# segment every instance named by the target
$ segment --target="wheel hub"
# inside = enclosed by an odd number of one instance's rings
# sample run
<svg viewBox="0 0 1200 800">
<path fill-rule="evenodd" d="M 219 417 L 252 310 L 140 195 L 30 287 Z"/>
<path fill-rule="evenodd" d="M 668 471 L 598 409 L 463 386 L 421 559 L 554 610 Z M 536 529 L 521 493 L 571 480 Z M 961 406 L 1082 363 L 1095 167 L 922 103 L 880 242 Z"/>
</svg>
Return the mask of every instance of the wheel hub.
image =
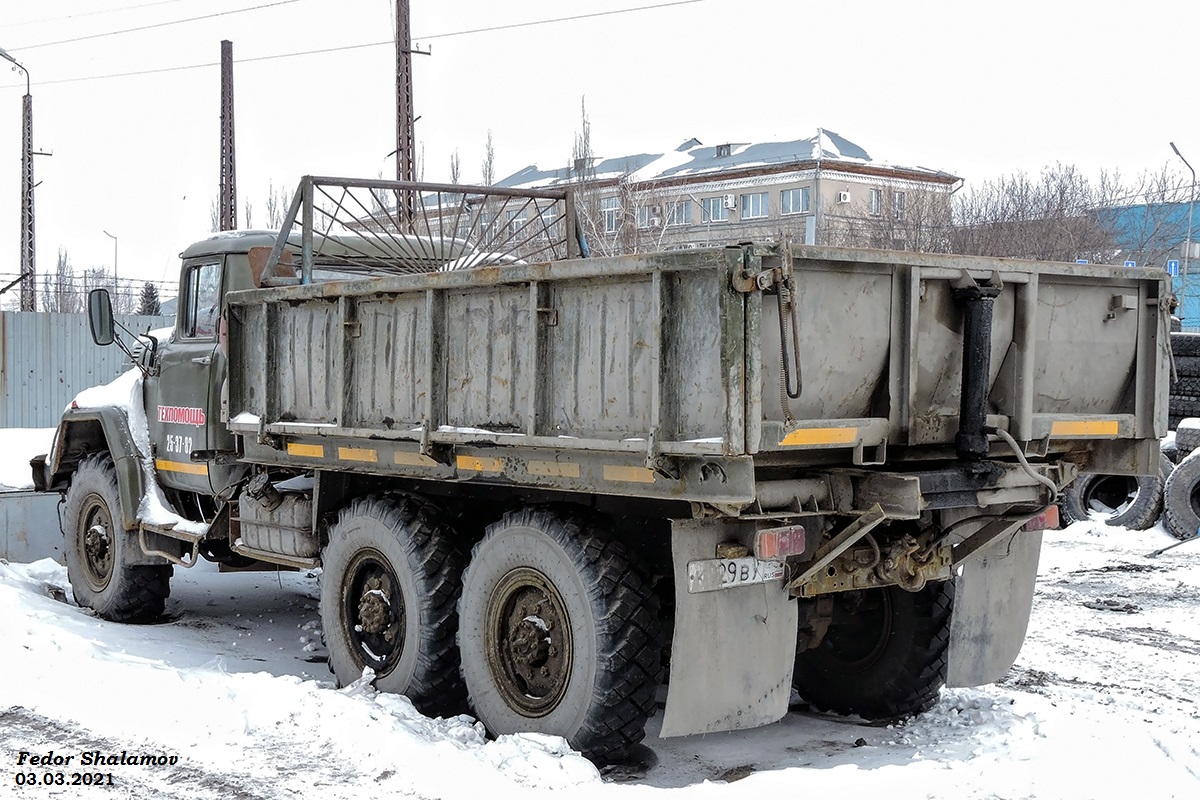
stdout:
<svg viewBox="0 0 1200 800">
<path fill-rule="evenodd" d="M 92 496 L 87 499 L 80 521 L 79 545 L 82 551 L 85 581 L 95 591 L 103 591 L 111 579 L 113 573 L 114 557 L 114 548 L 111 519 L 103 499 L 97 496 Z"/>
<path fill-rule="evenodd" d="M 102 563 L 107 557 L 110 549 L 107 533 L 101 525 L 92 525 L 85 534 L 85 551 L 90 561 L 94 563 Z"/>
<path fill-rule="evenodd" d="M 390 604 L 381 589 L 382 581 L 376 578 L 367 582 L 364 592 L 359 601 L 358 609 L 360 625 L 364 632 L 372 634 L 381 634 L 386 632 L 391 620 L 391 611 Z"/>
<path fill-rule="evenodd" d="M 503 576 L 489 600 L 487 610 L 487 646 L 488 662 L 499 689 L 509 705 L 527 716 L 538 717 L 550 713 L 562 699 L 569 681 L 572 663 L 572 640 L 569 620 L 561 597 L 549 579 L 537 570 L 523 566 Z"/>
<path fill-rule="evenodd" d="M 365 550 L 356 555 L 348 566 L 342 599 L 344 632 L 357 661 L 364 667 L 369 667 L 379 674 L 384 674 L 396 666 L 403 652 L 406 612 L 399 582 L 394 571 L 383 555 L 373 550 Z"/>
</svg>

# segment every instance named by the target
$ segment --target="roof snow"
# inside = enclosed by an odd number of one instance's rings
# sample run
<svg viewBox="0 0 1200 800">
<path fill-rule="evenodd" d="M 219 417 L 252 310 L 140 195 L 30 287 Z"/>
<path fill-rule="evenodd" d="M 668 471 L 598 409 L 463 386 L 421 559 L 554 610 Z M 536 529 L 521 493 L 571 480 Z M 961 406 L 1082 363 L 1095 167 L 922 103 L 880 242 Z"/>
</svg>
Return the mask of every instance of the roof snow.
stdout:
<svg viewBox="0 0 1200 800">
<path fill-rule="evenodd" d="M 818 127 L 816 135 L 808 138 L 780 142 L 734 143 L 706 146 L 696 138 L 690 138 L 678 146 L 659 153 L 643 153 L 611 158 L 592 158 L 585 176 L 588 182 L 627 179 L 638 182 L 677 177 L 718 173 L 738 169 L 790 164 L 813 161 L 884 165 L 874 161 L 863 147 L 832 131 Z M 579 180 L 581 174 L 570 165 L 546 171 L 531 165 L 496 183 L 502 188 L 544 188 Z M 936 170 L 909 167 L 905 169 L 940 174 Z"/>
</svg>

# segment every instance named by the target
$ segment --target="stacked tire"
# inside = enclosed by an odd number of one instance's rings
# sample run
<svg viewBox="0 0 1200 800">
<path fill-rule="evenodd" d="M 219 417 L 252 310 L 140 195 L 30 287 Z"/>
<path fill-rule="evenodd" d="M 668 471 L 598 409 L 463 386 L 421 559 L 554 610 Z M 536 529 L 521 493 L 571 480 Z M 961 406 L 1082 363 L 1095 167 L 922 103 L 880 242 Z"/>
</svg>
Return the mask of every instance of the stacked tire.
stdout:
<svg viewBox="0 0 1200 800">
<path fill-rule="evenodd" d="M 1169 400 L 1169 428 L 1174 431 L 1183 419 L 1191 417 L 1200 417 L 1200 333 L 1180 332 L 1171 332 L 1170 337 L 1172 350 L 1174 355 L 1175 373 L 1171 378 Z"/>
<path fill-rule="evenodd" d="M 1064 524 L 1087 519 L 1099 519 L 1113 526 L 1142 530 L 1152 527 L 1162 515 L 1165 486 L 1173 472 L 1174 464 L 1164 453 L 1160 458 L 1159 474 L 1151 476 L 1131 476 L 1094 473 L 1083 473 L 1063 491 L 1060 506 L 1061 517 Z"/>
<path fill-rule="evenodd" d="M 1187 539 L 1197 535 L 1200 530 L 1200 418 L 1183 418 L 1176 427 L 1174 440 L 1176 467 L 1166 482 L 1164 492 L 1164 523 L 1167 530 L 1178 539 Z"/>
</svg>

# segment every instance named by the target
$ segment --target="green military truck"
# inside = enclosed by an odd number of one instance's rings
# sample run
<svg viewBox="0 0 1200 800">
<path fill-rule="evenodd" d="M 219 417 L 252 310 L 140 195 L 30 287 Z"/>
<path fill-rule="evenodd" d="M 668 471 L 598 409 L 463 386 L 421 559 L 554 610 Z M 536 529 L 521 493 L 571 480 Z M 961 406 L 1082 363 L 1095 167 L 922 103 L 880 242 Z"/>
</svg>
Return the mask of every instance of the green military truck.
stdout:
<svg viewBox="0 0 1200 800">
<path fill-rule="evenodd" d="M 33 460 L 37 488 L 66 494 L 63 524 L 74 596 L 106 619 L 137 621 L 162 613 L 173 569 L 206 560 L 321 569 L 320 610 L 331 668 L 343 685 L 371 671 L 378 689 L 405 693 L 426 713 L 473 712 L 492 732 L 535 731 L 561 735 L 596 761 L 620 760 L 639 739 L 665 685 L 664 737 L 754 727 L 785 715 L 793 688 L 815 707 L 879 720 L 926 710 L 943 685 L 973 686 L 997 680 L 1011 667 L 1026 633 L 1042 531 L 1056 523 L 1056 495 L 1080 471 L 1138 475 L 1155 472 L 1167 419 L 1168 281 L 1161 271 L 770 243 L 589 258 L 574 225 L 571 193 L 305 177 L 281 232 L 220 233 L 183 251 L 177 325 L 168 338 L 141 337 L 133 353 L 140 371 L 131 403 L 79 403 L 65 412 L 51 453 Z M 115 339 L 106 294 L 89 298 L 95 339 Z"/>
</svg>

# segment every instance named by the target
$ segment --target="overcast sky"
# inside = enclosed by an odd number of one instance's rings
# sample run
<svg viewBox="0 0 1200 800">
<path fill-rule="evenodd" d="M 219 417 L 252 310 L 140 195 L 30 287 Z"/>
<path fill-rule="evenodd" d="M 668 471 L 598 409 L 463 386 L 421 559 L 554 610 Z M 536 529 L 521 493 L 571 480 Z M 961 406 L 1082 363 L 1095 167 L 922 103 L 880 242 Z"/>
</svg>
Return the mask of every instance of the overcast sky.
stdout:
<svg viewBox="0 0 1200 800">
<path fill-rule="evenodd" d="M 706 144 L 804 138 L 824 126 L 863 146 L 875 159 L 947 170 L 972 183 L 1061 161 L 1093 174 L 1106 167 L 1130 176 L 1166 165 L 1186 171 L 1168 147 L 1171 140 L 1200 167 L 1200 110 L 1195 97 L 1195 44 L 1200 4 L 1175 0 L 1106 1 L 843 0 L 837 4 L 787 0 L 702 0 L 610 15 L 493 30 L 483 29 L 655 5 L 651 0 L 410 0 L 413 43 L 433 55 L 415 57 L 416 132 L 425 181 L 448 181 L 451 153 L 459 151 L 464 182 L 478 182 L 490 129 L 499 177 L 533 163 L 546 168 L 567 164 L 585 99 L 597 156 L 664 151 L 693 136 Z M 293 187 L 302 174 L 393 177 L 395 149 L 393 0 L 1 0 L 0 45 L 31 70 L 35 148 L 54 155 L 36 158 L 37 270 L 52 271 L 59 246 L 67 250 L 74 267 L 113 266 L 113 243 L 104 230 L 118 236 L 120 276 L 173 281 L 180 249 L 207 232 L 219 177 L 220 40 L 231 39 L 234 47 L 238 201 L 252 203 L 256 224 L 263 225 L 269 185 Z M 15 275 L 19 261 L 21 101 L 26 82 L 5 63 L 0 68 L 0 275 Z M 251 59 L 332 48 L 353 48 L 285 58 Z"/>
</svg>

